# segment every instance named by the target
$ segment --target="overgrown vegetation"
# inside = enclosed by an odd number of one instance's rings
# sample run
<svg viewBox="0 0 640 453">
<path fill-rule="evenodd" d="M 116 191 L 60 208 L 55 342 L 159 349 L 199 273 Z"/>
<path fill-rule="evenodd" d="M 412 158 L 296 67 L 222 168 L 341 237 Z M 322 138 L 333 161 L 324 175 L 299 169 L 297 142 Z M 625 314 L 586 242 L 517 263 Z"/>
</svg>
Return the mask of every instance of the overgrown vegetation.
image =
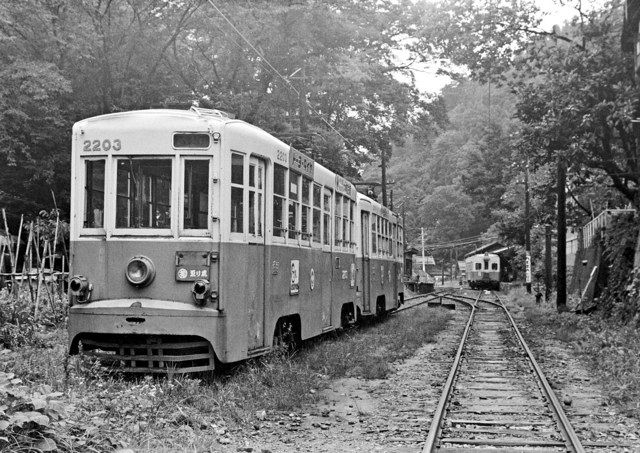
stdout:
<svg viewBox="0 0 640 453">
<path fill-rule="evenodd" d="M 617 217 L 603 233 L 604 247 L 603 256 L 604 260 L 602 268 L 607 269 L 607 286 L 603 289 L 598 306 L 606 317 L 612 317 L 614 321 L 631 322 L 636 326 L 640 325 L 640 269 L 634 269 L 634 258 L 638 233 L 640 226 L 635 215 L 626 215 Z"/>
<path fill-rule="evenodd" d="M 89 451 L 126 447 L 148 450 L 180 448 L 208 448 L 214 442 L 227 442 L 229 431 L 238 425 L 259 427 L 262 419 L 277 413 L 299 411 L 308 404 L 316 402 L 331 379 L 347 376 L 381 380 L 391 375 L 393 362 L 407 357 L 423 344 L 433 341 L 450 319 L 450 312 L 419 309 L 401 313 L 382 322 L 336 333 L 333 337 L 308 342 L 294 354 L 284 350 L 219 371 L 212 375 L 159 377 L 145 376 L 136 377 L 116 375 L 100 369 L 95 361 L 66 355 L 65 303 L 58 299 L 49 304 L 44 293 L 39 316 L 35 318 L 28 294 L 24 292 L 12 301 L 4 290 L 0 295 L 0 316 L 3 332 L 0 348 L 0 450 Z"/>
<path fill-rule="evenodd" d="M 537 305 L 521 293 L 512 297 L 524 308 L 525 316 L 530 325 L 535 326 L 537 338 L 551 338 L 571 346 L 582 362 L 586 364 L 600 382 L 604 391 L 611 402 L 620 405 L 628 414 L 636 417 L 640 416 L 640 382 L 637 378 L 640 374 L 640 333 L 634 326 L 617 322 L 594 315 L 588 316 L 567 312 L 559 314 L 552 304 Z"/>
</svg>

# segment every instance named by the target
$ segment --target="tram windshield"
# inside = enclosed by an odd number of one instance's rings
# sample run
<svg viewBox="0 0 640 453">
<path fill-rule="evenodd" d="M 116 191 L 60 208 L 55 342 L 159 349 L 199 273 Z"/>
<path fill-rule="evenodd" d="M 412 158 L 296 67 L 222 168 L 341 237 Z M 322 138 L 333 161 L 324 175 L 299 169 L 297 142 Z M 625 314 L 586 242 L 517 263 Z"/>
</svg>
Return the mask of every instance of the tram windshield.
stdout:
<svg viewBox="0 0 640 453">
<path fill-rule="evenodd" d="M 105 220 L 106 194 L 115 192 L 115 224 L 115 228 L 124 229 L 172 229 L 172 222 L 180 221 L 179 228 L 188 235 L 198 235 L 209 229 L 209 190 L 210 158 L 193 156 L 178 160 L 174 158 L 123 157 L 114 159 L 114 165 L 107 166 L 105 159 L 87 159 L 84 164 L 85 181 L 84 186 L 84 210 L 83 227 L 88 229 L 105 228 L 109 222 Z M 113 179 L 106 174 L 108 167 L 116 169 L 116 190 L 111 190 L 106 187 Z M 180 167 L 179 187 L 172 187 L 173 174 Z M 172 200 L 176 189 L 181 195 L 178 201 L 180 213 Z M 111 215 L 106 216 L 113 220 Z"/>
<path fill-rule="evenodd" d="M 168 229 L 171 225 L 171 187 L 172 165 L 171 159 L 117 159 L 117 185 L 116 228 L 149 228 Z"/>
</svg>

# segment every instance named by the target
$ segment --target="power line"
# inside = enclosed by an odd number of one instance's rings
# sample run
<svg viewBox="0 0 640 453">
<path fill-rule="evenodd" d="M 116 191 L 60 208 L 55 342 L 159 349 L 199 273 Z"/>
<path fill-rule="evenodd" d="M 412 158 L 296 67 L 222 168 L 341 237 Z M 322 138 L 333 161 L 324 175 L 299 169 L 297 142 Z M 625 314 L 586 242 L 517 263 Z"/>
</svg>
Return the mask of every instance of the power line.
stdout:
<svg viewBox="0 0 640 453">
<path fill-rule="evenodd" d="M 300 98 L 300 93 L 287 78 L 282 75 L 269 61 L 266 57 L 261 54 L 255 47 L 231 21 L 217 6 L 212 0 L 207 1 L 229 25 L 242 39 L 253 51 L 260 59 L 262 59 L 269 68 L 274 73 L 285 82 L 286 86 L 290 89 Z M 326 125 L 343 139 L 347 143 L 355 149 L 355 145 L 345 137 L 332 125 L 316 110 L 306 98 L 305 95 L 305 103 L 309 109 L 321 119 Z"/>
</svg>

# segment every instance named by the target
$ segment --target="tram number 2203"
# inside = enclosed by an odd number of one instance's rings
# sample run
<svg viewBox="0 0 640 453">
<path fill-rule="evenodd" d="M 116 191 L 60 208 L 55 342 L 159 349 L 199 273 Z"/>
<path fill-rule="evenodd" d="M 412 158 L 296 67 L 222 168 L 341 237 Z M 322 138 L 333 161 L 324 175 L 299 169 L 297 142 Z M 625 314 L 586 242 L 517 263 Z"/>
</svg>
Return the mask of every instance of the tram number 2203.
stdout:
<svg viewBox="0 0 640 453">
<path fill-rule="evenodd" d="M 95 152 L 106 152 L 111 150 L 116 151 L 121 151 L 121 139 L 115 139 L 111 140 L 109 139 L 105 139 L 103 140 L 85 140 L 83 143 L 83 151 L 88 152 L 92 151 Z"/>
</svg>

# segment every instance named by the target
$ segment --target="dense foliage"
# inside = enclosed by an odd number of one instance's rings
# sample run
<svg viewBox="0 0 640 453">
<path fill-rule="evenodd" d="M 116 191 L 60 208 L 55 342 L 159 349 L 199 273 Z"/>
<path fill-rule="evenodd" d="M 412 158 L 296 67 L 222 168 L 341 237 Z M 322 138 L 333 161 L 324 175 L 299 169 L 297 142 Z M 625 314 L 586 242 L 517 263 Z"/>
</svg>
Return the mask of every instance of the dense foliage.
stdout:
<svg viewBox="0 0 640 453">
<path fill-rule="evenodd" d="M 616 216 L 614 222 L 607 229 L 602 232 L 604 255 L 603 266 L 607 271 L 607 284 L 602 293 L 598 306 L 604 314 L 622 322 L 633 321 L 635 325 L 640 325 L 640 269 L 634 267 L 634 258 L 636 247 L 636 242 L 640 228 L 637 217 L 633 215 Z"/>
<path fill-rule="evenodd" d="M 70 130 L 73 122 L 87 116 L 132 109 L 198 105 L 226 110 L 269 131 L 300 148 L 339 173 L 353 177 L 362 161 L 390 150 L 391 143 L 400 140 L 413 123 L 430 124 L 429 106 L 420 99 L 409 77 L 403 84 L 393 76 L 404 69 L 396 65 L 394 53 L 409 27 L 411 2 L 383 1 L 219 1 L 115 0 L 110 2 L 66 0 L 11 0 L 0 3 L 0 168 L 5 169 L 0 180 L 0 204 L 14 215 L 52 208 L 52 191 L 63 211 L 68 211 Z"/>
</svg>

